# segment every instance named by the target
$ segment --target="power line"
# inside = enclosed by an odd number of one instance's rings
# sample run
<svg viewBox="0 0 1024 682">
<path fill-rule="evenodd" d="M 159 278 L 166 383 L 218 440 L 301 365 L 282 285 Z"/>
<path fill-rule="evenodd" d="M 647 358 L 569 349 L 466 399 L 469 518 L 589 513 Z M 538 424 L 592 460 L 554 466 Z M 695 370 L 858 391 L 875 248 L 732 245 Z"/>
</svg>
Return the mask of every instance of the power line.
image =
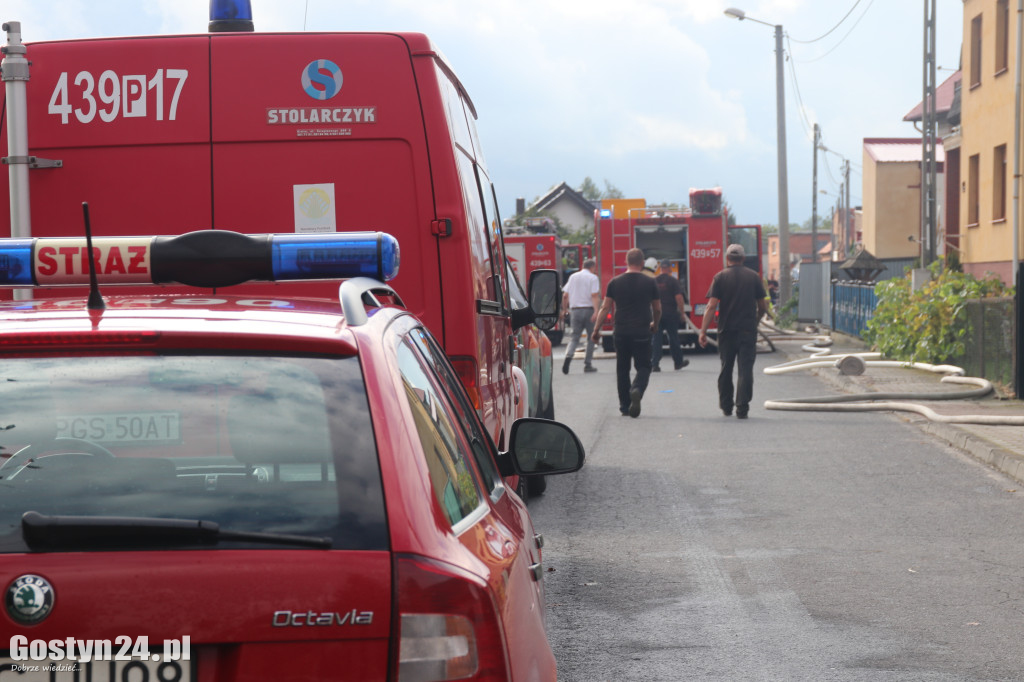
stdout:
<svg viewBox="0 0 1024 682">
<path fill-rule="evenodd" d="M 831 182 L 835 185 L 841 185 L 842 183 L 836 179 L 828 162 L 828 158 L 824 156 L 822 166 L 824 167 L 826 174 Z"/>
<path fill-rule="evenodd" d="M 804 41 L 793 39 L 795 42 L 803 44 L 810 44 L 818 41 L 826 37 L 842 25 L 858 5 L 860 4 L 861 0 L 856 0 L 850 9 L 837 24 L 824 34 L 812 40 Z"/>
<path fill-rule="evenodd" d="M 787 50 L 791 79 L 793 86 L 793 91 L 797 100 L 796 104 L 805 133 L 809 133 L 812 126 L 806 114 L 806 110 L 801 95 L 792 56 L 792 52 L 790 48 Z"/>
<path fill-rule="evenodd" d="M 870 0 L 864 11 L 839 42 L 826 52 L 812 59 L 803 61 L 800 63 L 811 63 L 820 60 L 827 56 L 841 45 L 849 36 L 868 12 L 873 4 L 874 0 Z"/>
<path fill-rule="evenodd" d="M 812 126 L 806 114 L 806 108 L 802 100 L 802 95 L 799 88 L 799 83 L 796 74 L 795 66 L 791 57 L 791 50 L 790 53 L 789 63 L 791 80 L 793 84 L 793 89 L 798 111 L 800 115 L 800 119 L 806 133 L 809 133 Z M 826 173 L 833 184 L 840 184 L 833 175 L 832 170 L 828 165 L 826 157 L 824 166 Z M 819 144 L 819 149 L 832 154 L 841 159 L 848 160 L 843 155 L 830 149 L 823 144 Z"/>
</svg>

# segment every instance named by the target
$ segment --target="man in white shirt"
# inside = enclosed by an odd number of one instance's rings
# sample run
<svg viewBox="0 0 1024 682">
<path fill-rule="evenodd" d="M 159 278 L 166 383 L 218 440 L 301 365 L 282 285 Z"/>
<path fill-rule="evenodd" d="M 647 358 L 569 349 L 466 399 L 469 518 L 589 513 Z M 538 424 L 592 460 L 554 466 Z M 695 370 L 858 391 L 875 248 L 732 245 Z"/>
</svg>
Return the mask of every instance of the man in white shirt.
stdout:
<svg viewBox="0 0 1024 682">
<path fill-rule="evenodd" d="M 591 257 L 584 261 L 582 268 L 570 276 L 563 287 L 563 309 L 569 311 L 570 337 L 563 363 L 562 370 L 564 374 L 568 374 L 570 364 L 583 331 L 587 331 L 587 341 L 584 364 L 584 372 L 594 372 L 598 370 L 591 364 L 595 345 L 594 336 L 595 312 L 600 303 L 600 288 L 599 279 L 595 273 L 596 261 Z"/>
</svg>

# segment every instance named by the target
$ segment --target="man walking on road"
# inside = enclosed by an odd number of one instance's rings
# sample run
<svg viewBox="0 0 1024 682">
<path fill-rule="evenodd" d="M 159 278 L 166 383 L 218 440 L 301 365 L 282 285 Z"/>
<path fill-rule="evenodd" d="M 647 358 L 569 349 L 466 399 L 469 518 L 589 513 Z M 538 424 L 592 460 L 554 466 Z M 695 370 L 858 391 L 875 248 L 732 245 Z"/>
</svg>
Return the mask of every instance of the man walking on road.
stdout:
<svg viewBox="0 0 1024 682">
<path fill-rule="evenodd" d="M 596 259 L 588 258 L 583 262 L 583 267 L 568 278 L 563 289 L 563 309 L 569 311 L 570 336 L 563 362 L 562 370 L 564 374 L 568 374 L 571 361 L 578 345 L 583 331 L 587 332 L 587 341 L 584 362 L 584 372 L 594 372 L 598 371 L 592 364 L 595 343 L 594 326 L 596 319 L 595 311 L 600 301 L 600 289 L 599 280 L 594 271 L 596 267 Z"/>
<path fill-rule="evenodd" d="M 636 418 L 640 414 L 641 400 L 649 382 L 651 370 L 651 336 L 660 323 L 661 305 L 655 280 L 643 272 L 644 264 L 643 251 L 634 247 L 626 253 L 627 271 L 608 282 L 604 299 L 595 319 L 602 320 L 609 311 L 614 310 L 614 325 L 613 336 L 616 352 L 617 389 L 621 414 Z M 630 364 L 636 369 L 636 376 L 630 381 Z M 601 333 L 599 327 L 595 332 L 595 337 Z"/>
<path fill-rule="evenodd" d="M 658 275 L 654 278 L 658 288 L 662 312 L 660 323 L 652 338 L 652 371 L 660 373 L 660 361 L 663 354 L 663 334 L 667 334 L 675 369 L 679 370 L 688 365 L 689 361 L 684 358 L 679 336 L 679 332 L 685 307 L 683 292 L 680 280 L 671 273 L 672 262 L 666 258 L 660 262 Z"/>
<path fill-rule="evenodd" d="M 741 244 L 730 244 L 726 251 L 727 267 L 715 275 L 707 295 L 709 299 L 702 323 L 699 339 L 700 347 L 707 347 L 707 329 L 717 310 L 719 314 L 717 340 L 721 366 L 718 382 L 720 408 L 726 416 L 731 416 L 735 405 L 737 417 L 746 420 L 752 395 L 753 369 L 756 353 L 757 325 L 767 310 L 766 295 L 761 276 L 743 265 L 745 253 Z M 733 389 L 733 364 L 737 365 L 737 379 L 734 400 Z"/>
</svg>

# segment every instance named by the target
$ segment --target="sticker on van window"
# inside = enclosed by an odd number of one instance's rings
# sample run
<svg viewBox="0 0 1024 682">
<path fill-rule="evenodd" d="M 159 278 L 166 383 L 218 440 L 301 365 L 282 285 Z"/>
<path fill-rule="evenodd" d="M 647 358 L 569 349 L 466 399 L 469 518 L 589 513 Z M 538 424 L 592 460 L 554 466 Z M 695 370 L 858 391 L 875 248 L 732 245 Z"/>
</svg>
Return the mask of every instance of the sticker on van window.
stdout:
<svg viewBox="0 0 1024 682">
<path fill-rule="evenodd" d="M 295 225 L 295 233 L 315 233 L 336 232 L 335 199 L 334 183 L 322 183 L 324 184 L 293 185 Z"/>
</svg>

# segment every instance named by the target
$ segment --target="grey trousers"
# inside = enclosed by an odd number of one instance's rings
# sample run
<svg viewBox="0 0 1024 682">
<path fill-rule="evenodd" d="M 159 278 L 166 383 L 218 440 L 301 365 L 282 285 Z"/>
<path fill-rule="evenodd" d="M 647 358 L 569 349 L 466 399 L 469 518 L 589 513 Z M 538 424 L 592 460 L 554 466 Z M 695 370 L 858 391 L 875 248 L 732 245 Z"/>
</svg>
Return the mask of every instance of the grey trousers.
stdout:
<svg viewBox="0 0 1024 682">
<path fill-rule="evenodd" d="M 591 365 L 595 344 L 593 338 L 594 325 L 591 319 L 594 313 L 594 307 L 587 307 L 583 308 L 571 308 L 570 313 L 570 335 L 564 358 L 571 361 L 580 342 L 581 335 L 584 329 L 587 333 L 587 342 L 584 363 L 586 367 Z"/>
</svg>

